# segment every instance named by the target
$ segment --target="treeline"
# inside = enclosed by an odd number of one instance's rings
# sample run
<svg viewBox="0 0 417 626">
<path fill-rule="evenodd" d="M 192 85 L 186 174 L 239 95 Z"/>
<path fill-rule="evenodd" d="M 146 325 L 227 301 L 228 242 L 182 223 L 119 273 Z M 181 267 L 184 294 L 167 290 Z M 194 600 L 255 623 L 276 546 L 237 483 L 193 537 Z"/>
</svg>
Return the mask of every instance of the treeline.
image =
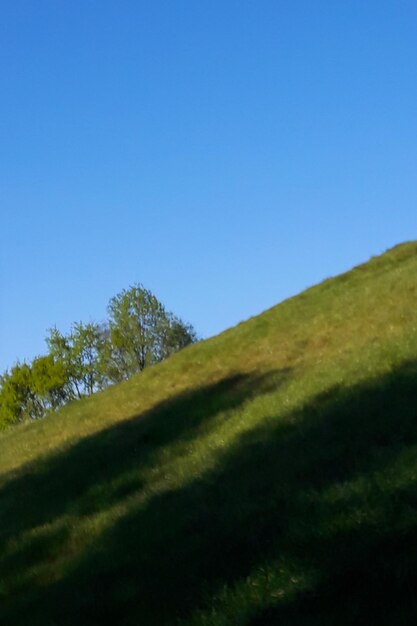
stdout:
<svg viewBox="0 0 417 626">
<path fill-rule="evenodd" d="M 50 411 L 55 411 L 70 401 L 89 395 L 112 384 L 126 380 L 143 369 L 160 361 L 196 340 L 196 334 L 194 328 L 169 312 L 150 291 L 138 284 L 122 292 L 111 299 L 108 306 L 108 320 L 104 323 L 74 323 L 67 335 L 54 328 L 50 329 L 46 338 L 47 354 L 37 357 L 30 363 L 18 363 L 0 377 L 0 428 L 12 423 L 38 419 Z"/>
</svg>

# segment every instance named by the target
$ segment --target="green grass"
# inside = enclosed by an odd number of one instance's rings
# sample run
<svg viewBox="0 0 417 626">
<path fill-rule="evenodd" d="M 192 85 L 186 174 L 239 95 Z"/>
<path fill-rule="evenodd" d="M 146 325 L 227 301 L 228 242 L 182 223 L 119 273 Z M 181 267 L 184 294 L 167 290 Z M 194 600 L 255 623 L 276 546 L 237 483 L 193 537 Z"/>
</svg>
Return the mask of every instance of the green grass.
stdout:
<svg viewBox="0 0 417 626">
<path fill-rule="evenodd" d="M 417 611 L 417 314 L 417 242 L 395 248 L 348 273 L 329 280 L 212 339 L 189 348 L 126 383 L 69 406 L 42 421 L 9 429 L 0 436 L 0 623 L 7 625 L 59 626 L 100 624 L 208 626 L 267 625 L 311 626 L 373 624 L 395 626 L 414 624 Z"/>
</svg>

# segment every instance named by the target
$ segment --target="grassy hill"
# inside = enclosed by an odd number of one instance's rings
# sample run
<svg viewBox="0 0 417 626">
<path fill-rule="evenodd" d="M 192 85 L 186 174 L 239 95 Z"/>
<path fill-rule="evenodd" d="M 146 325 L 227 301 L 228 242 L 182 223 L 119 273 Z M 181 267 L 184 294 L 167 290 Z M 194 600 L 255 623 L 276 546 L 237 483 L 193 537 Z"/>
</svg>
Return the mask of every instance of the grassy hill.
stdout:
<svg viewBox="0 0 417 626">
<path fill-rule="evenodd" d="M 246 626 L 406 625 L 415 624 L 417 609 L 417 243 L 407 243 L 347 273 L 327 281 L 214 338 L 191 347 L 128 382 L 71 405 L 40 422 L 13 428 L 0 435 L 0 623 L 9 626 L 129 625 Z"/>
</svg>

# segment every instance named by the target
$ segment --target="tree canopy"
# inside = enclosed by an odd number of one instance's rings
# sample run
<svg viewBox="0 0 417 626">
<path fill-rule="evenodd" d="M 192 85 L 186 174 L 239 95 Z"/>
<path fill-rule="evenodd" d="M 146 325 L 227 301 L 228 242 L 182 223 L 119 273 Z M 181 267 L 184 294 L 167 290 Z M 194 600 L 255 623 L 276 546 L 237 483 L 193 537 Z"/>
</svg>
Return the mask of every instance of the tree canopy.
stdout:
<svg viewBox="0 0 417 626">
<path fill-rule="evenodd" d="M 110 380 L 116 382 L 127 379 L 137 372 L 164 359 L 174 352 L 195 341 L 196 337 L 195 332 L 191 326 L 184 323 L 166 310 L 162 304 L 151 292 L 140 285 L 136 285 L 122 292 L 111 299 L 108 308 L 109 315 L 108 338 L 103 354 L 103 369 Z"/>
<path fill-rule="evenodd" d="M 17 363 L 0 377 L 0 427 L 21 421 L 38 419 L 50 411 L 54 411 L 70 401 L 81 398 L 103 389 L 110 384 L 125 380 L 160 361 L 197 340 L 194 328 L 167 310 L 151 291 L 137 283 L 111 298 L 108 307 L 108 320 L 101 324 L 94 322 L 85 323 L 79 322 L 73 324 L 66 335 L 54 327 L 49 330 L 46 339 L 48 354 L 37 357 L 30 363 Z"/>
</svg>

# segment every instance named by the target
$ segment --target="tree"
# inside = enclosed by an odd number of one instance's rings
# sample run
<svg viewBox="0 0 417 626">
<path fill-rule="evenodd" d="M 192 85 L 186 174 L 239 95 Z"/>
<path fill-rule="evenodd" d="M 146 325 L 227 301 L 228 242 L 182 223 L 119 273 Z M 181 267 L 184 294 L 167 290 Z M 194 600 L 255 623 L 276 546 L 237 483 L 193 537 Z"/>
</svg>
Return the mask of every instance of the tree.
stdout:
<svg viewBox="0 0 417 626">
<path fill-rule="evenodd" d="M 43 417 L 48 411 L 57 409 L 65 403 L 66 397 L 64 390 L 66 382 L 66 373 L 62 362 L 56 360 L 51 356 L 42 356 L 34 359 L 30 365 L 18 363 L 2 376 L 0 382 L 0 428 L 12 423 L 28 420 L 34 420 Z"/>
<path fill-rule="evenodd" d="M 154 295 L 140 284 L 137 284 L 121 292 L 110 300 L 108 308 L 109 316 L 108 337 L 104 347 L 102 362 L 102 369 L 110 381 L 119 382 L 126 379 L 145 368 L 162 360 L 177 350 L 182 348 L 196 340 L 196 334 L 192 327 L 170 313 Z"/>
<path fill-rule="evenodd" d="M 25 420 L 27 418 L 33 419 L 42 415 L 42 410 L 32 386 L 32 375 L 30 366 L 25 363 L 22 364 L 18 363 L 9 370 L 1 378 L 0 405 L 0 425 L 3 427 L 9 424 Z"/>
<path fill-rule="evenodd" d="M 113 297 L 108 305 L 109 321 L 105 325 L 76 323 L 72 325 L 69 333 L 65 336 L 55 327 L 49 330 L 47 337 L 48 354 L 34 359 L 30 365 L 18 363 L 0 377 L 0 428 L 10 423 L 43 417 L 47 412 L 56 410 L 67 402 L 93 393 L 104 388 L 110 383 L 125 380 L 145 368 L 162 360 L 196 340 L 196 334 L 192 326 L 169 312 L 154 295 L 139 283 Z"/>
<path fill-rule="evenodd" d="M 66 402 L 67 398 L 66 390 L 67 380 L 67 375 L 64 364 L 61 360 L 57 360 L 51 355 L 36 357 L 31 364 L 31 379 L 30 384 L 32 392 L 36 395 L 38 406 L 40 406 L 43 414 L 50 410 L 56 410 Z"/>
<path fill-rule="evenodd" d="M 170 313 L 167 314 L 169 323 L 164 334 L 163 345 L 163 350 L 161 354 L 161 360 L 180 350 L 188 345 L 197 341 L 197 335 L 192 325 L 184 322 L 179 318 Z"/>
<path fill-rule="evenodd" d="M 49 354 L 63 364 L 66 374 L 65 392 L 68 400 L 89 395 L 105 386 L 106 382 L 100 367 L 100 361 L 106 340 L 106 332 L 104 328 L 95 323 L 84 324 L 80 322 L 72 325 L 69 335 L 64 335 L 55 327 L 50 330 L 46 340 L 49 350 Z"/>
</svg>

